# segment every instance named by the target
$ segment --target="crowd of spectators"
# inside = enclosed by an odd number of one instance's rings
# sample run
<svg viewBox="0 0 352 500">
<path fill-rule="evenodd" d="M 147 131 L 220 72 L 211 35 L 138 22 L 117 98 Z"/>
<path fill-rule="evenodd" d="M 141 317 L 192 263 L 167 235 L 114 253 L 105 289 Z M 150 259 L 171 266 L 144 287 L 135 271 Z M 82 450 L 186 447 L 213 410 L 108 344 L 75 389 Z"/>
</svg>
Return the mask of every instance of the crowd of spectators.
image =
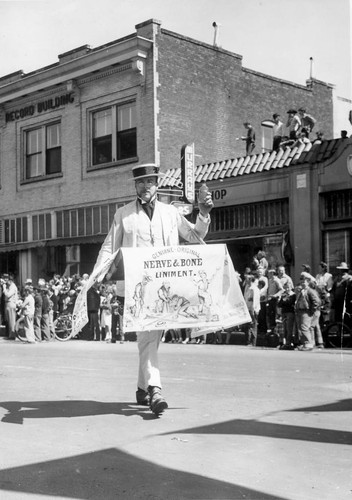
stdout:
<svg viewBox="0 0 352 500">
<path fill-rule="evenodd" d="M 287 112 L 287 121 L 283 121 L 280 114 L 276 113 L 272 114 L 272 137 L 273 135 L 272 151 L 277 151 L 286 149 L 287 147 L 292 148 L 310 145 L 310 147 L 316 145 L 321 144 L 325 139 L 323 130 L 319 130 L 315 132 L 315 137 L 312 136 L 312 132 L 317 122 L 317 121 L 312 115 L 308 114 L 305 108 L 302 107 L 298 109 L 290 108 Z M 247 131 L 247 135 L 241 137 L 237 137 L 236 140 L 243 140 L 246 144 L 246 155 L 251 155 L 255 147 L 255 131 L 251 123 L 247 121 L 243 124 Z M 346 130 L 341 130 L 341 139 L 347 139 L 348 135 Z"/>
<path fill-rule="evenodd" d="M 231 335 L 244 330 L 247 345 L 256 346 L 259 336 L 263 345 L 274 346 L 289 350 L 295 349 L 310 350 L 314 347 L 323 348 L 322 326 L 330 321 L 343 321 L 351 328 L 352 300 L 352 276 L 348 265 L 344 262 L 337 266 L 335 276 L 328 272 L 328 265 L 321 261 L 318 272 L 314 277 L 308 264 L 302 265 L 299 283 L 294 283 L 283 264 L 274 267 L 269 264 L 267 256 L 263 250 L 259 250 L 254 256 L 249 266 L 239 278 L 243 293 L 251 318 L 251 322 L 238 328 L 192 338 L 191 329 L 175 329 L 164 332 L 162 342 L 179 343 L 214 344 L 231 343 Z M 55 275 L 49 280 L 39 279 L 35 285 L 30 278 L 26 280 L 22 287 L 18 288 L 11 274 L 3 274 L 0 278 L 0 323 L 6 327 L 7 339 L 16 340 L 16 330 L 21 326 L 29 343 L 50 341 L 54 339 L 56 319 L 61 315 L 72 314 L 78 293 L 89 278 L 88 274 L 68 276 Z M 123 317 L 124 298 L 118 295 L 113 283 L 95 283 L 88 291 L 87 298 L 88 324 L 82 331 L 80 337 L 85 340 L 104 341 L 109 343 L 124 342 Z"/>
<path fill-rule="evenodd" d="M 251 323 L 245 326 L 248 345 L 256 345 L 258 333 L 265 338 L 266 345 L 273 346 L 276 342 L 279 348 L 287 350 L 311 350 L 315 347 L 322 349 L 324 345 L 322 330 L 326 324 L 334 322 L 343 322 L 347 327 L 352 328 L 352 276 L 348 265 L 344 262 L 337 266 L 335 276 L 328 272 L 328 265 L 324 262 L 320 262 L 319 271 L 314 277 L 308 264 L 302 264 L 299 282 L 295 284 L 292 279 L 287 273 L 284 264 L 273 267 L 269 266 L 264 252 L 260 251 L 255 255 L 251 267 L 247 268 L 242 279 L 243 294 L 252 319 Z"/>
<path fill-rule="evenodd" d="M 40 279 L 34 284 L 31 278 L 26 279 L 22 287 L 16 285 L 13 275 L 5 273 L 0 276 L 0 324 L 6 327 L 6 337 L 10 340 L 16 339 L 19 328 L 24 329 L 24 333 L 28 343 L 50 341 L 55 338 L 55 326 L 57 318 L 62 315 L 72 315 L 76 299 L 84 284 L 89 278 L 88 274 L 70 276 L 70 277 L 55 275 L 49 280 Z M 116 343 L 116 337 L 120 336 L 120 342 L 124 341 L 121 324 L 121 320 L 123 304 L 123 298 L 117 296 L 113 285 L 101 284 L 93 286 L 89 291 L 87 298 L 89 323 L 81 334 L 84 339 Z"/>
</svg>

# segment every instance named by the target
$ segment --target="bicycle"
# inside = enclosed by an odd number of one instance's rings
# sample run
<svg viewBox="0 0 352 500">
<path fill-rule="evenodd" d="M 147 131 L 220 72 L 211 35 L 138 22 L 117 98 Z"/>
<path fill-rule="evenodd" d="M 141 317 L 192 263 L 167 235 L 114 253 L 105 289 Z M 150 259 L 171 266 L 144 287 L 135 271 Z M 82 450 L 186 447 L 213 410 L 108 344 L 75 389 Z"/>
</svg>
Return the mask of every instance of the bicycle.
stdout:
<svg viewBox="0 0 352 500">
<path fill-rule="evenodd" d="M 72 331 L 72 314 L 68 313 L 62 313 L 64 314 L 60 314 L 54 321 L 54 324 L 55 338 L 60 341 L 66 341 L 71 339 L 72 337 L 70 336 Z"/>
<path fill-rule="evenodd" d="M 344 323 L 340 322 L 334 322 L 325 324 L 323 331 L 323 336 L 325 343 L 327 347 L 340 348 L 345 348 L 352 347 L 352 333 L 351 328 Z"/>
</svg>

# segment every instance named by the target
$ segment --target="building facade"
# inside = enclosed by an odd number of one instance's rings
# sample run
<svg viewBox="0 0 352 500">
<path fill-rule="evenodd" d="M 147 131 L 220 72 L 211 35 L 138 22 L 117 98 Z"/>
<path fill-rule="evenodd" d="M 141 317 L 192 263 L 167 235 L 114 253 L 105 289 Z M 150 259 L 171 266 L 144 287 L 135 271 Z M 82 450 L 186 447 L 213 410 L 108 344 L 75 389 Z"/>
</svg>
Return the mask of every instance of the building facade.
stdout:
<svg viewBox="0 0 352 500">
<path fill-rule="evenodd" d="M 323 128 L 326 136 L 332 137 L 334 132 L 333 87 L 329 84 L 312 79 L 304 86 L 281 80 L 244 68 L 241 56 L 163 29 L 159 21 L 150 20 L 136 26 L 136 33 L 94 49 L 83 46 L 60 55 L 56 63 L 28 74 L 17 72 L 0 78 L 0 270 L 14 273 L 18 282 L 23 283 L 28 276 L 34 280 L 51 277 L 54 273 L 69 274 L 90 272 L 117 207 L 131 200 L 135 192 L 130 172 L 137 163 L 156 162 L 165 171 L 179 167 L 181 146 L 190 142 L 195 143 L 198 163 L 205 165 L 220 159 L 241 157 L 245 149 L 243 142 L 234 139 L 244 134 L 243 121 L 250 120 L 257 132 L 256 156 L 261 154 L 261 123 L 277 111 L 285 120 L 288 108 L 304 106 L 317 120 L 317 128 Z M 243 184 L 243 180 L 227 178 L 213 190 L 224 189 L 235 197 L 230 203 L 261 203 L 266 200 L 280 198 L 287 217 L 282 220 L 282 233 L 286 227 L 293 234 L 294 215 L 287 208 L 288 199 L 292 194 L 291 178 L 278 171 L 261 187 L 258 175 L 248 176 L 249 184 Z M 270 232 L 266 246 L 277 237 Z M 238 236 L 234 228 L 233 241 Z M 210 240 L 216 231 L 212 229 Z"/>
<path fill-rule="evenodd" d="M 320 144 L 281 149 L 277 152 L 262 153 L 200 165 L 196 168 L 195 177 L 197 187 L 204 181 L 212 192 L 215 206 L 212 212 L 212 220 L 207 242 L 226 243 L 236 269 L 241 273 L 253 264 L 253 258 L 259 249 L 265 251 L 271 268 L 283 264 L 297 284 L 303 263 L 310 265 L 314 274 L 318 273 L 320 260 L 325 260 L 332 273 L 341 262 L 351 262 L 352 220 L 352 136 L 348 139 L 333 139 Z M 175 189 L 180 179 L 180 169 L 170 169 L 161 184 L 163 189 Z"/>
</svg>

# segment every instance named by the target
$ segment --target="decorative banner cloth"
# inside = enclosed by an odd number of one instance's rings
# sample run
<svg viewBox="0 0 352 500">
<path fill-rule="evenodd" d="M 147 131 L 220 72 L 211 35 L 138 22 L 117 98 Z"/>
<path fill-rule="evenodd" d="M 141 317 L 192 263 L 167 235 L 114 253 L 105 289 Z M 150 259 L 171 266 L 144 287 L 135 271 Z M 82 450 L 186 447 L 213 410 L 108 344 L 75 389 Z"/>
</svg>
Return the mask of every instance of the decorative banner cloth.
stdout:
<svg viewBox="0 0 352 500">
<path fill-rule="evenodd" d="M 101 282 L 109 270 L 117 255 L 119 251 L 116 251 L 98 268 L 91 274 L 88 280 L 84 285 L 81 290 L 76 300 L 72 317 L 72 329 L 71 333 L 69 337 L 72 338 L 79 334 L 82 329 L 88 322 L 87 299 L 87 292 L 92 286 L 95 282 Z"/>
<path fill-rule="evenodd" d="M 230 256 L 224 243 L 213 245 L 193 245 L 165 247 L 122 248 L 125 278 L 125 302 L 123 324 L 125 333 L 133 331 L 164 330 L 178 328 L 193 328 L 192 337 L 245 323 L 251 321 Z"/>
</svg>

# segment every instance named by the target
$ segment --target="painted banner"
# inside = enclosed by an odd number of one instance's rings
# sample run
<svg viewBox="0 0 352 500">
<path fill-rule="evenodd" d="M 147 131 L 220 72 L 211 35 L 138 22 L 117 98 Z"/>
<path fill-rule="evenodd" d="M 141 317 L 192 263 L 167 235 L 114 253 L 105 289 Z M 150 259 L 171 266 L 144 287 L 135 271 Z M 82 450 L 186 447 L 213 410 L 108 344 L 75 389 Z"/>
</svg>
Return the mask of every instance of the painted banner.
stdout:
<svg viewBox="0 0 352 500">
<path fill-rule="evenodd" d="M 192 328 L 198 335 L 246 323 L 251 321 L 230 256 L 224 243 L 213 245 L 191 245 L 156 248 L 152 247 L 122 249 L 125 277 L 125 304 L 123 322 L 124 332 L 156 330 L 165 330 L 173 328 Z"/>
<path fill-rule="evenodd" d="M 110 268 L 112 264 L 118 253 L 118 251 L 116 251 L 91 274 L 88 280 L 84 285 L 81 290 L 76 300 L 72 317 L 72 330 L 70 336 L 68 336 L 72 338 L 78 335 L 82 329 L 88 322 L 87 299 L 87 292 L 95 282 L 101 282 Z"/>
</svg>

